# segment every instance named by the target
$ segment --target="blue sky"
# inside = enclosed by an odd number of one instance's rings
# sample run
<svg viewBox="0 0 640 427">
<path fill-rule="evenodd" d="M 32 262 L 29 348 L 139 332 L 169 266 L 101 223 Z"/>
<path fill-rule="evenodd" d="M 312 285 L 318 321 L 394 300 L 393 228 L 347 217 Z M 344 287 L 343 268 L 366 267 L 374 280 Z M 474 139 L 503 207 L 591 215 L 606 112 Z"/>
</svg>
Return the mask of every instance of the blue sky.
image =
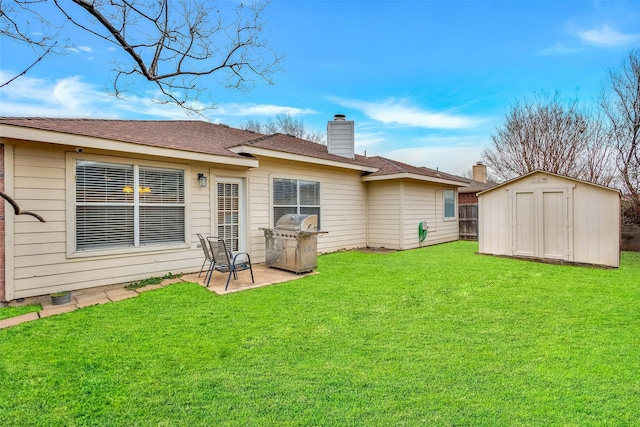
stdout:
<svg viewBox="0 0 640 427">
<path fill-rule="evenodd" d="M 356 152 L 378 155 L 459 175 L 471 168 L 491 141 L 491 136 L 514 101 L 543 91 L 591 103 L 607 74 L 607 68 L 620 66 L 630 49 L 640 48 L 640 1 L 373 1 L 296 1 L 274 0 L 265 12 L 271 47 L 287 56 L 273 86 L 260 84 L 248 93 L 238 93 L 215 85 L 212 81 L 202 81 L 218 108 L 204 113 L 209 120 L 237 127 L 248 119 L 265 120 L 283 112 L 302 119 L 308 129 L 326 132 L 326 122 L 339 113 L 356 122 Z M 113 77 L 112 61 L 124 57 L 100 40 L 79 32 L 70 34 L 75 47 L 63 55 L 49 57 L 14 82 L 0 90 L 0 115 L 140 119 L 181 119 L 188 118 L 178 107 L 153 104 L 154 85 L 139 80 L 126 101 L 107 95 L 107 89 Z M 1 39 L 0 78 L 3 82 L 29 65 L 36 57 L 33 52 Z"/>
</svg>

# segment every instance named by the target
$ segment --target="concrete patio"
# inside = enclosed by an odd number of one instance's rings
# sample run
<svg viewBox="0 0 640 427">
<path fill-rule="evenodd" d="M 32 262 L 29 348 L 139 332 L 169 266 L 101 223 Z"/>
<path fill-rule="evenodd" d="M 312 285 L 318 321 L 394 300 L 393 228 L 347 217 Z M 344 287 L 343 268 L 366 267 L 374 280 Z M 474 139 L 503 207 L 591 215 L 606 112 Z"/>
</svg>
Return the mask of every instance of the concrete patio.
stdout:
<svg viewBox="0 0 640 427">
<path fill-rule="evenodd" d="M 214 272 L 210 281 L 209 287 L 207 289 L 220 295 L 261 287 L 294 280 L 313 274 L 317 274 L 317 272 L 313 272 L 298 274 L 283 270 L 268 267 L 264 264 L 253 264 L 253 271 L 255 283 L 251 283 L 251 273 L 247 270 L 239 272 L 237 281 L 232 277 L 229 283 L 228 290 L 224 290 L 228 275 L 226 273 Z M 182 281 L 198 283 L 205 287 L 204 280 L 205 273 L 203 272 L 200 278 L 197 273 L 182 275 Z"/>
<path fill-rule="evenodd" d="M 253 264 L 253 271 L 255 283 L 251 283 L 251 274 L 248 270 L 239 272 L 237 280 L 232 277 L 227 290 L 224 290 L 227 278 L 227 273 L 214 272 L 207 288 L 204 283 L 205 271 L 198 278 L 198 273 L 183 274 L 180 278 L 168 279 L 157 285 L 151 285 L 133 290 L 126 290 L 126 284 L 113 285 L 102 287 L 73 291 L 70 303 L 52 306 L 50 295 L 26 298 L 20 301 L 12 301 L 8 306 L 18 306 L 32 304 L 40 304 L 42 308 L 40 311 L 0 320 L 0 329 L 50 316 L 68 312 L 88 306 L 108 303 L 136 297 L 141 293 L 151 291 L 177 283 L 184 282 L 191 282 L 196 283 L 219 295 L 227 294 L 299 279 L 309 275 L 317 274 L 317 272 L 311 272 L 299 274 L 268 267 L 264 264 Z"/>
</svg>

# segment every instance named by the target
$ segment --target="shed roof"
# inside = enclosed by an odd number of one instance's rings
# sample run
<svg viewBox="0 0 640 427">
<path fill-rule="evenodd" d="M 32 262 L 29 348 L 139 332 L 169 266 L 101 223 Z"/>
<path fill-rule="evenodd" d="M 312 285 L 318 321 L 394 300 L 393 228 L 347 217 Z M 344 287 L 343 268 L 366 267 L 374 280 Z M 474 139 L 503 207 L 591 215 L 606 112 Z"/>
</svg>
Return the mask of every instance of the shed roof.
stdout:
<svg viewBox="0 0 640 427">
<path fill-rule="evenodd" d="M 536 173 L 540 173 L 561 178 L 570 180 L 572 181 L 589 185 L 616 192 L 619 193 L 619 190 L 613 188 L 574 178 L 567 176 L 545 171 L 541 170 L 536 170 L 512 179 L 494 186 L 494 187 L 488 189 L 480 192 L 478 195 L 484 194 L 505 186 L 528 177 Z"/>
</svg>

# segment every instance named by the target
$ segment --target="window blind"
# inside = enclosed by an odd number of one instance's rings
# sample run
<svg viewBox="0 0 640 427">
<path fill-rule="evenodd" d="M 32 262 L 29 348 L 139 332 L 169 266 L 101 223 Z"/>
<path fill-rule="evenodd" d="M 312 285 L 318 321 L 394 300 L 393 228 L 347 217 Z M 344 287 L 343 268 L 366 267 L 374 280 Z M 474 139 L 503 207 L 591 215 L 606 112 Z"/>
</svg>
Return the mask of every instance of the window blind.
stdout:
<svg viewBox="0 0 640 427">
<path fill-rule="evenodd" d="M 185 242 L 184 170 L 165 169 L 123 164 L 78 160 L 76 166 L 76 251 L 169 243 Z"/>
</svg>

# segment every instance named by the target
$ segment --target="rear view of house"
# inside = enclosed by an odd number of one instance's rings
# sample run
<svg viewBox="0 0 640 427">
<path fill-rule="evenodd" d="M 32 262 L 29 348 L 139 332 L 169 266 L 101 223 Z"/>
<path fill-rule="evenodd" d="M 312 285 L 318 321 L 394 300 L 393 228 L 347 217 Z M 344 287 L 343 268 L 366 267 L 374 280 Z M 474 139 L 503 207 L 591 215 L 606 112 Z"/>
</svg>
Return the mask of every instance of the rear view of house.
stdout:
<svg viewBox="0 0 640 427">
<path fill-rule="evenodd" d="M 317 215 L 319 228 L 326 233 L 318 237 L 319 253 L 365 247 L 408 249 L 457 239 L 457 189 L 467 185 L 462 179 L 435 170 L 408 165 L 385 158 L 360 156 L 354 153 L 354 123 L 341 115 L 328 122 L 328 144 L 323 145 L 280 134 L 264 135 L 200 121 L 149 121 L 25 118 L 0 118 L 0 138 L 4 178 L 1 189 L 24 210 L 36 212 L 47 221 L 42 223 L 32 216 L 18 214 L 7 208 L 0 226 L 4 232 L 4 254 L 0 259 L 4 280 L 0 280 L 0 301 L 44 294 L 127 282 L 165 274 L 198 271 L 203 261 L 197 234 L 222 237 L 233 251 L 249 252 L 254 262 L 265 262 L 265 238 L 261 228 L 274 226 L 282 214 L 293 213 Z M 420 242 L 419 225 L 429 229 L 427 239 Z"/>
<path fill-rule="evenodd" d="M 542 171 L 536 171 L 479 193 L 479 253 L 544 259 L 618 267 L 620 255 L 620 196 L 618 191 L 610 188 Z"/>
</svg>

